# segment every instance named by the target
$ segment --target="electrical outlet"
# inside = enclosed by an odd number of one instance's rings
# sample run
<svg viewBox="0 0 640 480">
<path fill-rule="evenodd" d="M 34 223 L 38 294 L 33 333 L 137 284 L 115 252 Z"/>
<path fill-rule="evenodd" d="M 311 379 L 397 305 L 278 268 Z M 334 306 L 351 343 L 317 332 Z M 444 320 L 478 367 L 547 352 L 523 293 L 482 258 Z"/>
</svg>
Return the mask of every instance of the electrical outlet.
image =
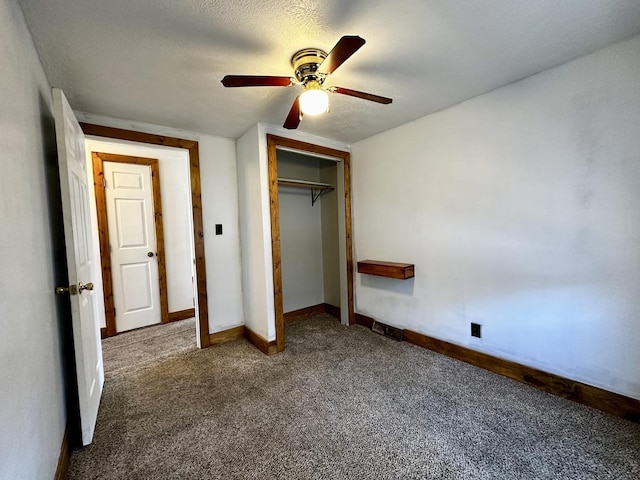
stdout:
<svg viewBox="0 0 640 480">
<path fill-rule="evenodd" d="M 475 337 L 481 338 L 481 325 L 476 323 L 471 323 L 471 334 L 474 338 Z"/>
</svg>

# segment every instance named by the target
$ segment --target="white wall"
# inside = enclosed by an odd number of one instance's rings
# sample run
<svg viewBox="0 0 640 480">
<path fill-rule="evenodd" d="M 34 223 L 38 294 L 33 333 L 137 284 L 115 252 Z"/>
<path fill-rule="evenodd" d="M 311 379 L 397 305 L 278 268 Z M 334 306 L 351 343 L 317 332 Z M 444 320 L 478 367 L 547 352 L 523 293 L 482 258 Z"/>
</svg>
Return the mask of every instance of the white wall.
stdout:
<svg viewBox="0 0 640 480">
<path fill-rule="evenodd" d="M 284 313 L 319 304 L 324 303 L 323 263 L 321 200 L 312 205 L 310 189 L 287 186 L 279 186 L 279 205 L 283 305 Z M 292 152 L 277 150 L 278 177 L 319 182 L 319 159 Z"/>
<path fill-rule="evenodd" d="M 211 333 L 227 329 L 244 323 L 240 262 L 240 245 L 238 227 L 238 204 L 235 150 L 235 142 L 229 139 L 137 122 L 117 119 L 80 112 L 76 112 L 78 119 L 83 122 L 199 141 L 201 187 L 205 249 L 209 320 L 209 329 Z M 218 222 L 223 225 L 223 235 L 215 236 L 215 226 Z"/>
<path fill-rule="evenodd" d="M 266 339 L 271 340 L 275 338 L 275 328 L 269 328 L 274 323 L 273 288 L 271 261 L 270 228 L 269 220 L 268 177 L 266 161 L 260 161 L 260 136 L 257 124 L 236 141 L 236 147 L 238 178 L 239 215 L 242 258 L 242 276 L 245 319 L 246 326 Z M 268 231 L 269 244 L 267 247 L 265 235 Z"/>
<path fill-rule="evenodd" d="M 169 313 L 194 308 L 194 287 L 192 280 L 194 273 L 194 253 L 189 163 L 188 150 L 174 148 L 92 137 L 87 137 L 86 144 L 88 166 L 92 168 L 91 152 L 99 152 L 158 159 L 160 175 L 160 186 L 162 205 L 164 233 L 166 270 Z M 92 217 L 96 215 L 95 202 L 92 202 Z M 99 246 L 96 238 L 96 245 L 99 255 Z"/>
<path fill-rule="evenodd" d="M 66 421 L 61 358 L 61 339 L 55 305 L 52 239 L 51 228 L 61 229 L 61 219 L 50 217 L 50 204 L 47 192 L 48 181 L 56 182 L 57 161 L 52 111 L 51 89 L 43 71 L 19 7 L 14 0 L 0 0 L 0 57 L 2 61 L 0 80 L 0 211 L 2 233 L 0 237 L 0 391 L 0 479 L 50 479 L 54 476 Z"/>
<path fill-rule="evenodd" d="M 210 332 L 213 333 L 244 324 L 241 259 L 239 231 L 238 189 L 237 168 L 235 153 L 235 141 L 211 136 L 199 135 L 200 153 L 200 164 L 206 258 L 206 265 Z M 215 224 L 223 224 L 223 235 L 215 235 Z"/>
<path fill-rule="evenodd" d="M 353 145 L 354 232 L 357 260 L 374 259 L 415 263 L 416 278 L 404 281 L 357 275 L 357 311 L 387 322 L 640 399 L 640 295 L 640 215 L 640 36 L 607 48 Z M 482 323 L 483 339 L 474 342 L 470 335 L 470 322 Z"/>
</svg>

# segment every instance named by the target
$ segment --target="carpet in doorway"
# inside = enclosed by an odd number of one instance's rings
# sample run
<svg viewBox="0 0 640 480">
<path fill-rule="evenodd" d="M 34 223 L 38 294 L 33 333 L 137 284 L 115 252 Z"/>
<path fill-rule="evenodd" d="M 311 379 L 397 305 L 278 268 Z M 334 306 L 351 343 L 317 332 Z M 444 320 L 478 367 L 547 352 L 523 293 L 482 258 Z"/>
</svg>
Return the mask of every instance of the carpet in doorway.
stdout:
<svg viewBox="0 0 640 480">
<path fill-rule="evenodd" d="M 196 349 L 196 329 L 195 318 L 175 322 L 151 326 L 127 332 L 111 337 L 102 340 L 104 370 L 107 377 L 112 374 L 124 374 L 128 371 L 136 370 L 149 363 L 155 363 L 164 358 Z"/>
</svg>

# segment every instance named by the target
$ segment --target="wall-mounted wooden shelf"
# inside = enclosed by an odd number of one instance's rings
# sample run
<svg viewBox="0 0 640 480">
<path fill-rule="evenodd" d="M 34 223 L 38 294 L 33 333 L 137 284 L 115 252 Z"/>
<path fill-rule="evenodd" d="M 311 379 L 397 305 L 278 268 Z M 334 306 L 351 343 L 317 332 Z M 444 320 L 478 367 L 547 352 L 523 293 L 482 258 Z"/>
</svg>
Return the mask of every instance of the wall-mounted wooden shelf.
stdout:
<svg viewBox="0 0 640 480">
<path fill-rule="evenodd" d="M 400 263 L 368 260 L 357 262 L 357 271 L 360 273 L 398 279 L 406 279 L 414 277 L 414 264 Z"/>
<path fill-rule="evenodd" d="M 278 186 L 285 186 L 301 188 L 306 188 L 310 189 L 311 193 L 312 207 L 318 199 L 327 193 L 331 192 L 335 189 L 332 185 L 324 183 L 315 182 L 293 179 L 282 178 L 278 178 Z"/>
</svg>

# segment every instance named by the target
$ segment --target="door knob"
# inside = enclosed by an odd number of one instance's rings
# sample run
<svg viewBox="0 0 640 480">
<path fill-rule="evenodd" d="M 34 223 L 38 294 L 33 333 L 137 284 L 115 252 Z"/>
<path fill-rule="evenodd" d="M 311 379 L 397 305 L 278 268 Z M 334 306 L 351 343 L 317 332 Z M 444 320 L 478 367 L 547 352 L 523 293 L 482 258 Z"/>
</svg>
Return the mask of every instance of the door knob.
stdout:
<svg viewBox="0 0 640 480">
<path fill-rule="evenodd" d="M 82 293 L 82 291 L 87 290 L 93 291 L 94 287 L 93 283 L 91 282 L 89 282 L 85 284 L 79 283 L 78 285 L 78 289 L 79 293 Z"/>
<path fill-rule="evenodd" d="M 148 252 L 147 255 L 149 257 L 153 257 L 154 255 L 154 253 L 152 252 Z"/>
</svg>

